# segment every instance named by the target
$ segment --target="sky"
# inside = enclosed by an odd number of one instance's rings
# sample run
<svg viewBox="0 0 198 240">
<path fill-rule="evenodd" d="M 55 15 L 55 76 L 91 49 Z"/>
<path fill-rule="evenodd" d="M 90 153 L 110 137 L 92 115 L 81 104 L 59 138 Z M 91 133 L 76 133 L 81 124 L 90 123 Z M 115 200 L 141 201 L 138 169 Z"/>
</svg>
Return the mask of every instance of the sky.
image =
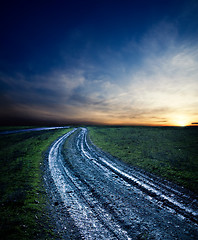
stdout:
<svg viewBox="0 0 198 240">
<path fill-rule="evenodd" d="M 0 125 L 45 124 L 57 125 L 66 124 L 99 124 L 173 126 L 183 126 L 198 123 L 198 0 L 192 0 L 83 0 L 13 1 L 1 1 L 0 8 Z"/>
</svg>

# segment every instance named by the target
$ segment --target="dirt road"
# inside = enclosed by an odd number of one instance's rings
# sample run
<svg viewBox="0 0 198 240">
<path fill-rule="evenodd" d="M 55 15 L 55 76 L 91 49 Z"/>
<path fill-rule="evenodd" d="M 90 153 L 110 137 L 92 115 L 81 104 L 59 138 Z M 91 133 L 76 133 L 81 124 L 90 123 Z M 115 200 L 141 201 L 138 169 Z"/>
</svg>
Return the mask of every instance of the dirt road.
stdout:
<svg viewBox="0 0 198 240">
<path fill-rule="evenodd" d="M 198 203 L 196 197 L 184 189 L 173 184 L 122 163 L 113 157 L 103 152 L 92 144 L 88 136 L 88 132 L 86 128 L 77 128 L 66 134 L 53 143 L 46 158 L 44 176 L 47 191 L 50 198 L 52 215 L 55 219 L 58 230 L 62 235 L 64 239 L 140 239 L 198 239 Z"/>
</svg>

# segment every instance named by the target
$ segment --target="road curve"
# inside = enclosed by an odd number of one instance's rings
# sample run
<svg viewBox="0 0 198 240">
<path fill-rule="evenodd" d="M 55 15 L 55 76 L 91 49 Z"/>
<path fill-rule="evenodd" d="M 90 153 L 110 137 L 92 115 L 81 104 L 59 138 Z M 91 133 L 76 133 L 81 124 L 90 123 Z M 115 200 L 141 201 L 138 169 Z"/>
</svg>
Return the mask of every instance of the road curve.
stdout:
<svg viewBox="0 0 198 240">
<path fill-rule="evenodd" d="M 140 171 L 121 162 L 109 155 L 103 152 L 92 144 L 88 136 L 88 130 L 85 128 L 79 128 L 71 131 L 60 138 L 52 144 L 47 157 L 44 178 L 47 191 L 51 199 L 53 213 L 60 231 L 65 239 L 155 239 L 198 239 L 198 210 L 197 199 L 191 194 L 179 187 L 152 175 Z"/>
</svg>

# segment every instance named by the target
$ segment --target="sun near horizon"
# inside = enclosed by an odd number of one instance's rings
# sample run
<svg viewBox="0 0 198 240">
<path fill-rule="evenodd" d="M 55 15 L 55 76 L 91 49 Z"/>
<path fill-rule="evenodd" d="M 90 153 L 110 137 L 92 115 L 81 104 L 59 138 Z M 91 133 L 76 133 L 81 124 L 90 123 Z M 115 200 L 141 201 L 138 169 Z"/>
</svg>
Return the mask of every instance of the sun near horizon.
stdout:
<svg viewBox="0 0 198 240">
<path fill-rule="evenodd" d="M 197 19 L 198 7 L 196 0 L 166 1 L 85 1 L 90 4 L 85 4 L 84 1 L 77 0 L 75 1 L 61 1 L 61 4 L 55 2 L 47 7 L 43 1 L 31 6 L 30 11 L 29 1 L 12 1 L 12 4 L 3 4 L 1 13 L 0 64 L 0 125 L 18 125 L 22 124 L 57 125 L 72 124 L 155 126 L 197 126 L 198 116 L 197 108 L 198 104 L 198 23 Z"/>
<path fill-rule="evenodd" d="M 192 124 L 192 120 L 191 122 L 192 118 L 191 120 L 190 116 L 182 116 L 184 117 L 180 116 L 176 118 L 175 118 L 173 122 L 173 125 L 176 126 L 182 127 L 191 126 Z"/>
<path fill-rule="evenodd" d="M 166 120 L 160 121 L 160 115 L 158 119 L 157 116 L 154 122 L 152 118 L 142 119 L 141 118 L 139 119 L 134 120 L 124 119 L 119 118 L 112 120 L 114 119 L 106 119 L 106 122 L 103 118 L 103 122 L 102 120 L 95 124 L 101 125 L 116 126 L 137 126 L 164 127 L 182 127 L 191 126 L 195 126 L 198 124 L 192 122 L 192 118 L 190 116 L 184 115 L 186 116 L 179 116 L 172 118 L 166 118 Z"/>
</svg>

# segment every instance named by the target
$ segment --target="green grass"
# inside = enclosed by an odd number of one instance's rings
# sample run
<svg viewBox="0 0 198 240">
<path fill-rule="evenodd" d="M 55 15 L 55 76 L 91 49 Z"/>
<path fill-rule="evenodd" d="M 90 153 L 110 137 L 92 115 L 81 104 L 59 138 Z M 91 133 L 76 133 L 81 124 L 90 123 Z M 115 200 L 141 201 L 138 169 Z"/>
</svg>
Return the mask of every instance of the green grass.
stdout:
<svg viewBox="0 0 198 240">
<path fill-rule="evenodd" d="M 105 151 L 127 163 L 145 170 L 172 181 L 189 189 L 197 194 L 198 194 L 198 127 L 192 127 L 184 128 L 176 127 L 89 127 L 90 136 L 94 144 L 96 145 Z"/>
<path fill-rule="evenodd" d="M 43 185 L 41 166 L 43 161 L 44 153 L 53 141 L 71 129 L 63 129 L 59 130 L 55 130 L 36 132 L 22 133 L 0 136 L 0 239 L 18 239 L 22 240 L 27 239 L 54 239 L 52 231 L 51 223 L 46 210 L 46 197 Z"/>
</svg>

